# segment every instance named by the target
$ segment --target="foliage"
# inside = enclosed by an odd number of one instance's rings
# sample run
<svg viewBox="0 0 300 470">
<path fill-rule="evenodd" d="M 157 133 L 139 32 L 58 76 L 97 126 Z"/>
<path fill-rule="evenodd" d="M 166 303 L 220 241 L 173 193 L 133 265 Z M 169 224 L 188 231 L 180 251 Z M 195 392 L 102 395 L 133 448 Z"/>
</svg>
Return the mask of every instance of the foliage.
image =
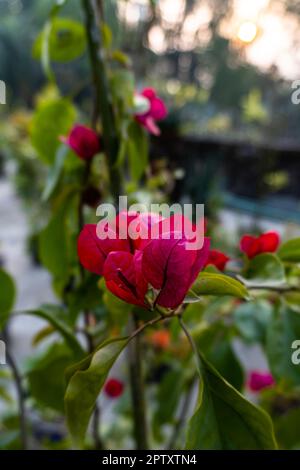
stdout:
<svg viewBox="0 0 300 470">
<path fill-rule="evenodd" d="M 300 336 L 299 309 L 299 267 L 300 239 L 288 240 L 278 249 L 264 250 L 250 259 L 243 255 L 220 271 L 214 266 L 207 266 L 209 241 L 206 237 L 204 248 L 191 254 L 186 248 L 186 239 L 181 235 L 180 243 L 171 235 L 169 239 L 152 240 L 145 246 L 127 236 L 124 246 L 116 236 L 117 249 L 101 244 L 95 234 L 84 239 L 84 258 L 76 243 L 85 223 L 95 228 L 95 210 L 100 202 L 117 201 L 118 195 L 127 194 L 131 202 L 169 202 L 165 183 L 174 183 L 163 166 L 155 169 L 149 160 L 149 132 L 160 132 L 159 113 L 146 94 L 139 96 L 129 57 L 119 50 L 118 41 L 100 9 L 95 11 L 95 1 L 82 0 L 82 18 L 74 19 L 61 15 L 65 2 L 54 2 L 44 29 L 38 35 L 33 47 L 34 56 L 40 60 L 50 85 L 42 90 L 25 127 L 24 147 L 41 172 L 40 205 L 46 216 L 37 236 L 38 260 L 49 273 L 57 300 L 56 304 L 36 306 L 21 313 L 42 318 L 46 324 L 33 339 L 38 352 L 26 360 L 20 375 L 10 360 L 13 377 L 21 391 L 18 406 L 20 424 L 24 418 L 24 409 L 30 406 L 46 420 L 52 416 L 65 418 L 66 431 L 72 442 L 62 439 L 61 446 L 85 448 L 166 446 L 193 449 L 276 449 L 274 430 L 280 446 L 288 448 L 299 445 L 299 436 L 289 436 L 288 423 L 297 422 L 300 403 L 294 399 L 300 379 L 299 370 L 291 360 L 291 346 Z M 262 396 L 260 407 L 246 398 L 246 371 L 235 351 L 236 340 L 260 346 L 264 350 L 276 385 Z M 56 63 L 61 63 L 68 67 L 82 56 L 90 61 L 92 98 L 88 97 L 88 106 L 80 106 L 70 90 L 65 91 L 59 82 Z M 114 422 L 103 425 L 99 419 L 108 375 L 127 370 L 125 391 L 114 410 L 126 430 L 117 436 Z M 219 77 L 225 71 L 230 80 L 244 76 L 241 68 L 233 72 L 219 52 L 228 53 L 229 44 L 213 32 L 213 42 L 209 54 L 217 54 L 219 62 L 211 95 L 222 108 L 228 106 Z M 8 328 L 15 298 L 14 282 L 8 273 L 0 269 L 0 327 L 3 332 Z M 27 423 L 19 432 L 14 418 L 1 421 L 1 448 L 26 447 L 25 435 L 31 432 Z M 250 93 L 245 104 L 246 119 L 265 123 L 267 119 L 258 93 L 249 91 L 246 78 L 238 91 L 240 104 L 246 91 Z M 96 139 L 95 152 L 78 152 L 79 141 L 68 139 L 76 121 L 80 121 Z M 0 399 L 9 402 L 5 387 L 0 381 Z M 199 388 L 195 411 L 190 409 L 195 397 L 195 385 Z M 226 11 L 221 8 L 217 22 L 211 28 L 217 28 Z M 80 136 L 80 149 L 85 149 L 84 131 Z M 284 401 L 283 412 L 276 407 L 278 399 Z M 79 257 L 86 268 L 92 267 L 89 274 L 81 266 Z M 163 104 L 153 91 L 148 89 L 155 99 Z M 200 103 L 204 96 L 196 95 Z M 149 424 L 153 432 L 148 436 Z"/>
</svg>

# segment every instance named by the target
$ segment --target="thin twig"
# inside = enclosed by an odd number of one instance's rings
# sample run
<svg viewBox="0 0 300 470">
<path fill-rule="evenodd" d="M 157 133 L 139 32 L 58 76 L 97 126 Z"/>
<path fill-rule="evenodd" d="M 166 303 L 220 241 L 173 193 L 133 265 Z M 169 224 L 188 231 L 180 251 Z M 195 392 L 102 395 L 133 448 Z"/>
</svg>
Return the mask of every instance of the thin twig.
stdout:
<svg viewBox="0 0 300 470">
<path fill-rule="evenodd" d="M 190 344 L 193 351 L 197 367 L 200 372 L 201 369 L 201 362 L 199 354 L 198 349 L 191 335 L 183 321 L 182 316 L 183 315 L 179 315 L 178 317 L 180 325 L 188 340 Z"/>
<path fill-rule="evenodd" d="M 138 450 L 144 450 L 148 449 L 148 431 L 146 414 L 145 391 L 142 358 L 143 357 L 142 350 L 141 335 L 135 335 L 129 346 L 128 351 L 129 370 L 131 390 L 134 425 L 134 434 L 136 445 Z M 134 317 L 134 323 L 137 327 L 137 319 Z"/>
<path fill-rule="evenodd" d="M 7 361 L 12 371 L 17 392 L 18 406 L 19 410 L 20 432 L 22 448 L 24 450 L 28 450 L 27 433 L 26 419 L 25 398 L 25 393 L 22 386 L 22 379 L 17 366 L 13 358 L 8 350 L 6 352 Z"/>
<path fill-rule="evenodd" d="M 117 199 L 121 193 L 121 181 L 119 171 L 114 164 L 117 162 L 119 149 L 119 141 L 116 127 L 115 118 L 111 101 L 111 95 L 109 87 L 105 63 L 103 58 L 104 54 L 101 35 L 101 24 L 98 24 L 97 17 L 102 23 L 101 8 L 99 12 L 99 5 L 95 4 L 90 0 L 82 0 L 82 5 L 85 16 L 88 48 L 93 77 L 94 87 L 96 94 L 96 110 L 97 116 L 101 111 L 101 117 L 103 136 L 103 141 L 106 154 L 108 158 L 110 177 L 111 188 L 114 198 Z"/>
<path fill-rule="evenodd" d="M 98 404 L 96 404 L 94 411 L 93 419 L 92 424 L 92 432 L 95 448 L 97 450 L 102 450 L 103 448 L 103 444 L 99 433 L 100 421 L 100 416 L 101 412 L 100 408 Z"/>
<path fill-rule="evenodd" d="M 275 286 L 253 285 L 247 286 L 246 284 L 247 289 L 250 290 L 268 290 L 273 292 L 284 293 L 294 292 L 298 292 L 300 291 L 300 287 L 294 286 L 285 285 L 279 286 Z"/>
<path fill-rule="evenodd" d="M 176 446 L 177 440 L 181 430 L 185 423 L 187 414 L 188 413 L 191 401 L 191 397 L 194 391 L 194 386 L 195 382 L 193 379 L 189 385 L 189 388 L 184 398 L 178 419 L 174 427 L 167 449 L 172 450 L 176 448 Z"/>
<path fill-rule="evenodd" d="M 142 332 L 143 330 L 160 322 L 164 322 L 172 319 L 181 315 L 181 312 L 177 311 L 173 311 L 173 312 L 167 315 L 163 316 L 161 314 L 153 319 L 148 321 L 149 322 L 144 323 L 133 332 L 130 336 L 129 340 L 133 339 L 134 338 Z"/>
<path fill-rule="evenodd" d="M 95 449 L 103 449 L 103 444 L 100 435 L 100 418 L 101 412 L 98 402 L 95 405 L 92 423 L 92 432 L 94 443 Z M 82 313 L 84 314 L 85 334 L 89 353 L 92 353 L 94 349 L 94 343 L 92 335 L 89 332 L 89 328 L 91 323 L 92 315 L 87 309 Z M 84 225 L 84 206 L 83 195 L 81 191 L 78 207 L 78 224 L 79 232 L 81 231 Z M 84 176 L 84 184 L 88 181 L 90 173 L 90 161 L 87 161 L 86 164 Z M 79 263 L 80 274 L 81 282 L 83 283 L 85 279 L 85 273 L 82 265 Z"/>
</svg>

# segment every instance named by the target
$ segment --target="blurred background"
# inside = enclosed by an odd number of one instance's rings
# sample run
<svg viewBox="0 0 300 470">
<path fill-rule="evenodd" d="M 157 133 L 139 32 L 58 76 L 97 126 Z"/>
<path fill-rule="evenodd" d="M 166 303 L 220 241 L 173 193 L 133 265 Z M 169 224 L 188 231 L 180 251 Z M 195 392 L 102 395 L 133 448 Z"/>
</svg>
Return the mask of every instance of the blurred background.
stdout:
<svg viewBox="0 0 300 470">
<path fill-rule="evenodd" d="M 172 201 L 204 203 L 207 217 L 217 224 L 217 236 L 225 248 L 229 248 L 242 232 L 275 229 L 284 237 L 300 234 L 300 105 L 292 104 L 293 82 L 300 78 L 300 3 L 296 0 L 112 0 L 104 2 L 106 20 L 113 32 L 113 39 L 129 57 L 140 88 L 152 85 L 166 101 L 169 111 L 168 118 L 160 125 L 162 134 L 151 139 L 151 164 L 158 174 L 162 191 L 166 191 Z M 43 27 L 53 4 L 52 0 L 0 0 L 0 79 L 6 83 L 6 105 L 0 105 L 0 261 L 17 280 L 18 294 L 16 309 L 30 308 L 54 299 L 49 276 L 39 265 L 35 238 L 45 223 L 47 209 L 39 202 L 45 180 L 45 168 L 36 155 L 29 134 L 34 107 L 39 100 L 52 93 L 50 88 L 45 89 L 46 81 L 34 46 L 36 38 Z M 53 64 L 58 84 L 63 95 L 74 97 L 79 108 L 88 113 L 91 99 L 89 60 L 84 56 L 67 64 Z M 21 317 L 12 321 L 11 341 L 16 357 L 22 360 L 32 349 L 32 339 L 43 323 L 35 319 Z M 239 355 L 249 368 L 266 367 L 264 359 L 259 350 L 253 348 L 250 356 L 247 347 L 239 345 Z M 62 15 L 81 20 L 81 10 L 71 1 L 63 8 Z"/>
<path fill-rule="evenodd" d="M 182 169 L 177 176 L 182 179 L 174 186 L 174 198 L 179 199 L 184 196 L 206 203 L 208 211 L 215 204 L 245 212 L 296 223 L 300 221 L 298 178 L 299 127 L 300 121 L 299 107 L 291 102 L 293 81 L 299 77 L 300 58 L 299 39 L 300 6 L 295 0 L 172 0 L 117 0 L 104 3 L 106 20 L 113 30 L 114 41 L 129 55 L 140 86 L 150 85 L 156 87 L 166 100 L 170 111 L 168 118 L 163 124 L 162 138 L 153 140 L 152 157 L 163 156 L 174 167 Z M 1 106 L 1 157 L 2 167 L 8 154 L 20 168 L 14 184 L 25 201 L 38 188 L 39 180 L 32 186 L 30 172 L 38 171 L 29 148 L 19 148 L 27 142 L 17 133 L 23 130 L 45 81 L 33 44 L 44 24 L 52 4 L 51 0 L 1 0 L 0 57 L 1 78 L 7 84 L 7 106 Z M 67 64 L 56 64 L 55 71 L 60 88 L 64 94 L 74 96 L 84 111 L 89 96 L 89 69 L 86 56 Z M 76 19 L 80 18 L 80 8 L 74 9 L 71 2 L 67 2 L 62 14 Z M 8 142 L 16 145 L 10 153 Z"/>
</svg>

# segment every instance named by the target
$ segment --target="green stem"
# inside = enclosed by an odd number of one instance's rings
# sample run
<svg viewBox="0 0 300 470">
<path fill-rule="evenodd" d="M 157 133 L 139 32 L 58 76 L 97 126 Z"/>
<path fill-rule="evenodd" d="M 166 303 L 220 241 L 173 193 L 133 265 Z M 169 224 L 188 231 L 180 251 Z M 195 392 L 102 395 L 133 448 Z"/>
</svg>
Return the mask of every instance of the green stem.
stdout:
<svg viewBox="0 0 300 470">
<path fill-rule="evenodd" d="M 92 425 L 92 434 L 94 442 L 95 449 L 99 450 L 103 449 L 103 445 L 100 432 L 100 421 L 101 411 L 99 405 L 96 403 L 93 416 Z M 90 324 L 91 320 L 91 314 L 87 309 L 84 313 L 85 332 L 87 343 L 89 353 L 92 353 L 94 349 L 93 338 L 89 331 Z M 81 192 L 79 201 L 78 210 L 78 224 L 79 232 L 81 231 L 84 225 L 84 210 L 83 193 Z M 84 176 L 84 184 L 88 182 L 90 173 L 90 161 L 87 161 Z M 80 277 L 82 284 L 85 279 L 85 273 L 82 265 L 79 263 L 80 273 Z"/>
<path fill-rule="evenodd" d="M 92 432 L 94 443 L 95 449 L 98 450 L 104 450 L 103 443 L 100 434 L 100 424 L 101 412 L 100 408 L 98 404 L 96 404 L 94 411 L 94 413 L 92 423 Z"/>
<path fill-rule="evenodd" d="M 103 141 L 108 160 L 110 176 L 111 190 L 115 200 L 121 193 L 121 183 L 119 171 L 115 166 L 118 158 L 119 142 L 113 110 L 110 97 L 111 96 L 109 86 L 104 59 L 104 53 L 99 25 L 97 22 L 97 16 L 91 0 L 82 0 L 82 5 L 85 15 L 86 29 L 89 53 L 92 70 L 95 91 L 96 95 L 95 102 L 96 105 L 94 118 L 96 121 L 100 112 L 101 118 L 103 134 Z M 101 8 L 98 15 L 101 19 Z"/>
<path fill-rule="evenodd" d="M 192 380 L 189 385 L 183 401 L 178 419 L 174 427 L 167 449 L 171 450 L 176 449 L 176 445 L 178 441 L 178 438 L 186 421 L 186 419 L 190 406 L 192 399 L 192 398 L 194 391 L 195 380 Z"/>
<path fill-rule="evenodd" d="M 248 290 L 263 290 L 275 292 L 280 293 L 299 292 L 300 288 L 300 287 L 296 286 L 283 285 L 281 286 L 266 286 L 260 285 L 254 286 L 256 285 L 252 285 L 250 286 L 246 286 Z"/>
<path fill-rule="evenodd" d="M 17 396 L 19 412 L 20 432 L 21 441 L 22 449 L 25 450 L 28 448 L 26 422 L 25 396 L 22 384 L 22 378 L 20 374 L 17 366 L 13 358 L 7 349 L 6 355 L 8 363 L 12 371 L 17 392 Z"/>
<path fill-rule="evenodd" d="M 135 333 L 128 350 L 129 370 L 131 391 L 134 426 L 134 434 L 136 445 L 138 450 L 144 450 L 148 449 L 147 422 L 146 416 L 145 395 L 145 391 L 142 362 L 142 346 L 141 342 L 142 338 L 140 334 L 135 334 Z M 138 327 L 136 320 L 135 321 L 135 327 Z M 142 332 L 139 328 L 136 331 Z"/>
<path fill-rule="evenodd" d="M 180 325 L 187 338 L 189 342 L 191 347 L 194 354 L 195 359 L 198 370 L 201 371 L 202 366 L 199 354 L 198 349 L 191 335 L 183 321 L 181 314 L 180 316 L 178 316 L 178 317 Z"/>
</svg>

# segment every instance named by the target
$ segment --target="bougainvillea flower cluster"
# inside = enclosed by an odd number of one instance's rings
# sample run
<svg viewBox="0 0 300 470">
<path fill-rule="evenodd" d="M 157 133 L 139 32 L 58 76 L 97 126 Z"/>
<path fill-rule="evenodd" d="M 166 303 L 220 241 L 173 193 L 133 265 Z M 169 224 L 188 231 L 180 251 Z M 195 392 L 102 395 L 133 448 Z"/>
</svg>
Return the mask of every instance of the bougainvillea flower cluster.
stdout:
<svg viewBox="0 0 300 470">
<path fill-rule="evenodd" d="M 104 386 L 104 391 L 106 395 L 110 398 L 114 399 L 118 398 L 123 394 L 124 388 L 124 383 L 118 379 L 114 378 L 109 378 L 111 379 L 108 379 Z"/>
<path fill-rule="evenodd" d="M 150 88 L 146 88 L 141 91 L 140 95 L 148 100 L 149 108 L 147 111 L 141 114 L 135 114 L 136 119 L 143 127 L 147 129 L 149 133 L 156 135 L 160 135 L 160 130 L 157 125 L 156 122 L 164 119 L 167 115 L 167 110 L 163 100 L 158 97 L 154 89 Z"/>
<path fill-rule="evenodd" d="M 106 221 L 100 222 L 98 226 L 90 224 L 86 225 L 81 232 L 78 241 L 78 253 L 81 264 L 91 272 L 104 276 L 107 288 L 118 297 L 129 303 L 147 308 L 149 304 L 146 295 L 150 289 L 153 299 L 153 305 L 159 305 L 166 308 L 174 309 L 182 303 L 190 287 L 207 262 L 209 251 L 209 239 L 205 237 L 201 248 L 190 249 L 191 240 L 187 234 L 195 233 L 195 226 L 193 232 L 185 229 L 192 223 L 183 216 L 175 216 L 165 219 L 153 214 L 121 212 L 111 224 Z M 135 225 L 135 233 L 141 235 L 133 237 L 129 232 L 128 228 L 133 221 Z M 106 232 L 108 236 L 104 239 L 100 239 L 97 233 Z M 149 232 L 156 233 L 155 237 L 143 236 Z"/>
<path fill-rule="evenodd" d="M 221 271 L 224 271 L 226 265 L 230 258 L 227 255 L 220 251 L 215 249 L 211 249 L 213 250 L 210 250 L 208 259 L 206 263 L 206 266 L 212 265 L 214 266 Z"/>
<path fill-rule="evenodd" d="M 241 251 L 245 253 L 249 259 L 251 259 L 260 254 L 268 252 L 272 253 L 276 251 L 278 247 L 280 242 L 280 238 L 277 232 L 271 231 L 262 234 L 256 237 L 248 234 L 244 235 L 241 239 L 240 243 L 240 247 Z"/>
<path fill-rule="evenodd" d="M 95 131 L 90 128 L 83 125 L 76 124 L 71 130 L 68 136 L 64 136 L 60 137 L 60 140 L 67 145 L 83 160 L 89 160 L 93 158 L 100 150 L 100 140 L 98 135 Z"/>
<path fill-rule="evenodd" d="M 250 372 L 247 384 L 249 389 L 253 392 L 258 392 L 266 388 L 273 386 L 275 383 L 274 379 L 271 373 L 269 372 L 254 371 Z"/>
</svg>

